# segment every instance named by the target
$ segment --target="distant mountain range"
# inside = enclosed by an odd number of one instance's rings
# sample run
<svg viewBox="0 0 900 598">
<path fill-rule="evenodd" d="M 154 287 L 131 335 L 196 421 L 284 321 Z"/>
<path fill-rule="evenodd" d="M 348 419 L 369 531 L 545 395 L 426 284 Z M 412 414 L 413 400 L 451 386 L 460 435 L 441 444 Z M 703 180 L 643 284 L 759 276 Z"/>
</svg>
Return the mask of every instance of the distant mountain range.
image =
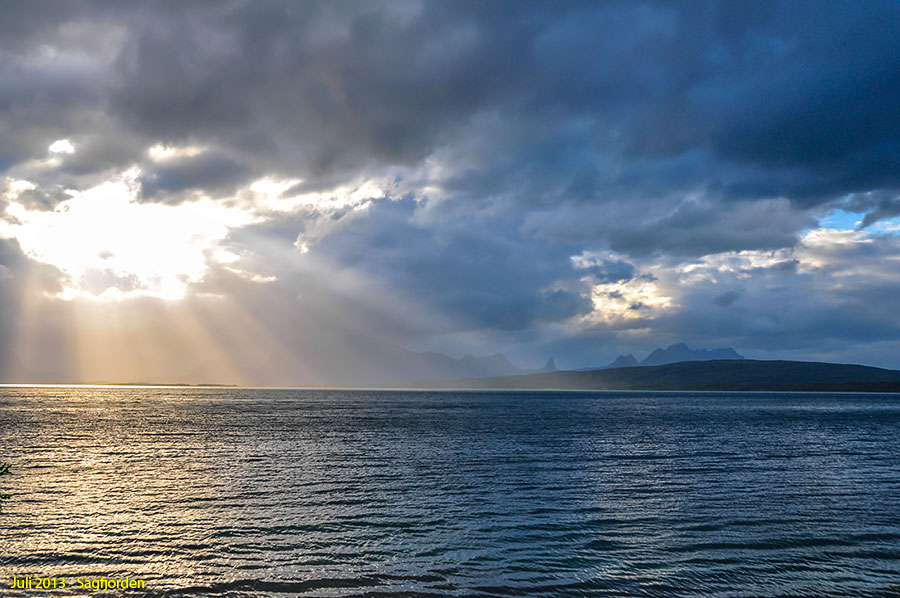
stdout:
<svg viewBox="0 0 900 598">
<path fill-rule="evenodd" d="M 482 356 L 466 355 L 457 359 L 441 353 L 409 351 L 397 345 L 368 337 L 354 336 L 337 345 L 314 343 L 315 351 L 309 352 L 301 362 L 277 355 L 262 355 L 242 360 L 239 364 L 243 379 L 233 379 L 234 365 L 220 360 L 207 360 L 181 374 L 165 378 L 160 375 L 143 378 L 148 383 L 305 385 L 371 388 L 410 387 L 426 388 L 519 389 L 772 391 L 867 391 L 900 392 L 900 371 L 857 365 L 788 361 L 761 361 L 746 359 L 731 348 L 693 350 L 683 342 L 655 350 L 640 362 L 632 355 L 620 356 L 608 366 L 584 370 L 559 371 L 552 357 L 538 370 L 522 370 L 501 354 Z M 0 359 L 0 382 L 85 382 L 49 372 L 29 374 L 15 354 L 3 354 Z"/>
<path fill-rule="evenodd" d="M 457 359 L 442 353 L 410 351 L 392 343 L 366 336 L 351 336 L 335 346 L 326 342 L 312 343 L 317 349 L 305 355 L 304 371 L 297 370 L 277 356 L 261 356 L 245 359 L 240 363 L 246 380 L 255 383 L 283 385 L 303 384 L 307 385 L 365 387 L 400 387 L 444 384 L 448 381 L 558 372 L 558 368 L 552 356 L 541 369 L 523 369 L 516 366 L 504 355 L 499 353 L 483 356 L 466 355 Z M 658 348 L 640 363 L 632 355 L 622 356 L 606 368 L 661 364 L 682 361 L 696 361 L 716 359 L 744 359 L 733 349 L 694 350 L 683 343 L 677 343 L 665 349 Z M 195 384 L 208 382 L 231 383 L 236 381 L 227 378 L 228 364 L 212 360 L 204 362 L 182 375 L 178 380 Z"/>
<path fill-rule="evenodd" d="M 615 361 L 601 369 L 642 366 L 651 366 L 690 361 L 733 360 L 741 360 L 746 359 L 732 348 L 702 349 L 694 350 L 684 343 L 677 343 L 665 348 L 657 348 L 640 362 L 631 354 L 618 356 Z"/>
<path fill-rule="evenodd" d="M 763 361 L 743 359 L 690 361 L 654 366 L 633 366 L 582 371 L 566 371 L 459 381 L 443 387 L 475 389 L 566 389 L 589 390 L 698 390 L 721 391 L 811 391 L 834 392 L 900 392 L 900 371 L 857 365 L 791 361 Z"/>
</svg>

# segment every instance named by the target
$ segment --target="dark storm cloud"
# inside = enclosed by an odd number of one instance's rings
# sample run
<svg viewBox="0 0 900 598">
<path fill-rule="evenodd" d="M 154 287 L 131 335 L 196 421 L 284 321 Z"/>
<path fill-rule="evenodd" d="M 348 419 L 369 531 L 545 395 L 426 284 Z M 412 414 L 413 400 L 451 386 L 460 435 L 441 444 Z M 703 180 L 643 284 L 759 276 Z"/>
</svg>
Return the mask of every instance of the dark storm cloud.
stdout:
<svg viewBox="0 0 900 598">
<path fill-rule="evenodd" d="M 55 268 L 36 261 L 25 255 L 16 240 L 0 238 L 0 280 L 3 296 L 7 300 L 16 297 L 16 302 L 4 301 L 2 313 L 5 320 L 13 320 L 15 316 L 14 304 L 16 304 L 26 282 L 32 283 L 34 288 L 40 292 L 52 293 L 61 290 L 61 281 L 64 275 Z"/>
<path fill-rule="evenodd" d="M 723 307 L 728 307 L 735 303 L 739 299 L 741 295 L 740 291 L 730 290 L 722 293 L 714 297 L 713 302 L 717 305 Z"/>
<path fill-rule="evenodd" d="M 534 211 L 525 216 L 523 226 L 525 232 L 543 238 L 576 240 L 587 244 L 602 238 L 608 247 L 620 253 L 641 256 L 656 254 L 687 256 L 699 256 L 711 253 L 759 249 L 776 249 L 795 245 L 798 230 L 816 225 L 809 211 L 794 209 L 788 200 L 770 200 L 730 202 L 705 198 L 672 198 L 667 200 L 619 202 L 582 206 L 563 204 L 560 208 Z"/>
<path fill-rule="evenodd" d="M 60 203 L 69 198 L 64 188 L 58 185 L 47 185 L 47 186 L 26 190 L 19 193 L 16 200 L 30 210 L 52 210 Z"/>
<path fill-rule="evenodd" d="M 599 263 L 583 268 L 584 273 L 592 275 L 596 281 L 602 283 L 619 282 L 631 279 L 634 275 L 635 270 L 633 264 L 620 260 L 600 260 Z"/>
<path fill-rule="evenodd" d="M 888 192 L 879 191 L 873 192 L 854 194 L 839 206 L 843 209 L 850 212 L 865 213 L 865 215 L 860 223 L 858 228 L 866 228 L 879 221 L 900 215 L 900 192 Z"/>
<path fill-rule="evenodd" d="M 312 252 L 358 270 L 405 292 L 428 305 L 459 320 L 458 325 L 467 328 L 518 330 L 543 322 L 563 320 L 590 311 L 592 304 L 582 295 L 586 290 L 578 281 L 570 259 L 572 247 L 541 245 L 516 237 L 514 231 L 479 226 L 471 222 L 463 226 L 434 228 L 426 224 L 414 224 L 415 201 L 405 200 L 376 204 L 367 218 L 355 220 L 347 226 L 326 237 Z"/>
<path fill-rule="evenodd" d="M 237 185 L 246 180 L 249 174 L 249 168 L 226 156 L 210 152 L 205 152 L 198 155 L 185 158 L 174 158 L 144 168 L 139 179 L 143 201 L 151 201 L 155 200 L 170 203 L 184 199 L 183 191 L 203 191 L 210 195 L 225 194 L 234 191 Z"/>
<path fill-rule="evenodd" d="M 478 56 L 496 55 L 502 43 L 478 16 L 422 14 L 443 9 L 398 3 L 362 3 L 338 5 L 327 3 L 262 3 L 183 7 L 176 22 L 169 14 L 141 14 L 142 34 L 124 48 L 117 65 L 122 78 L 111 98 L 114 111 L 128 126 L 173 143 L 192 138 L 205 138 L 243 149 L 248 157 L 262 158 L 272 167 L 308 177 L 324 176 L 334 171 L 355 173 L 370 162 L 410 164 L 428 155 L 449 133 L 451 127 L 470 116 L 495 87 L 491 70 L 513 70 L 513 47 L 501 65 L 491 60 L 479 67 Z"/>
<path fill-rule="evenodd" d="M 83 5 L 76 2 L 58 7 L 38 2 L 3 7 L 2 48 L 0 52 L 0 129 L 4 142 L 0 147 L 0 168 L 6 169 L 31 158 L 45 156 L 48 145 L 57 139 L 76 133 L 92 130 L 102 119 L 101 112 L 105 104 L 108 83 L 116 76 L 110 69 L 110 54 L 117 52 L 114 31 L 104 26 L 103 19 L 88 12 Z"/>
<path fill-rule="evenodd" d="M 390 166 L 415 167 L 439 150 L 451 151 L 471 138 L 473 124 L 491 134 L 491 141 L 475 151 L 476 168 L 449 169 L 436 181 L 464 198 L 500 192 L 519 194 L 521 202 L 610 201 L 653 195 L 711 191 L 723 201 L 784 196 L 808 206 L 831 200 L 839 194 L 900 184 L 891 165 L 900 141 L 900 118 L 892 108 L 900 99 L 900 36 L 893 25 L 900 9 L 892 3 L 667 3 L 431 3 L 403 2 L 349 3 L 199 2 L 183 4 L 76 4 L 50 17 L 42 7 L 16 9 L 6 74 L 19 82 L 4 88 L 5 102 L 23 126 L 5 162 L 33 154 L 55 134 L 86 135 L 102 123 L 131 143 L 197 144 L 229 148 L 248 173 L 274 172 L 327 183 Z M 81 57 L 42 64 L 32 58 L 48 40 Z M 85 125 L 72 118 L 82 112 L 93 115 Z M 110 163 L 97 152 L 97 166 Z"/>
</svg>

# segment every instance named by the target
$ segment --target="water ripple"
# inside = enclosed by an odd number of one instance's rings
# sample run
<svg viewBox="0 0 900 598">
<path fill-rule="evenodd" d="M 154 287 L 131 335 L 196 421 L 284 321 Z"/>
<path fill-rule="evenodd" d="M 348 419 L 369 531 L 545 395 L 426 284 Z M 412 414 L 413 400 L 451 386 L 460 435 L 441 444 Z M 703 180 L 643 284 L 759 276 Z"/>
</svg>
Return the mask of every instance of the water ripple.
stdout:
<svg viewBox="0 0 900 598">
<path fill-rule="evenodd" d="M 16 473 L 0 522 L 0 587 L 7 596 L 82 595 L 80 589 L 10 591 L 11 576 L 143 579 L 146 596 L 439 596 L 793 597 L 891 597 L 890 585 L 900 583 L 900 397 L 884 395 L 625 393 L 464 393 L 156 388 L 0 388 L 0 447 Z"/>
</svg>

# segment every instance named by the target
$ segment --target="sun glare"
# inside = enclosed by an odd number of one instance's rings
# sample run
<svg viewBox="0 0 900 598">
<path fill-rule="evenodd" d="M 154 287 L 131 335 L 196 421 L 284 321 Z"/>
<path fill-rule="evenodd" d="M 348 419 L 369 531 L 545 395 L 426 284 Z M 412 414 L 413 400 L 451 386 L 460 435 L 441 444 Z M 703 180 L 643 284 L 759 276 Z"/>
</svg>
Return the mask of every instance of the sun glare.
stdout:
<svg viewBox="0 0 900 598">
<path fill-rule="evenodd" d="M 226 263 L 237 258 L 221 245 L 232 228 L 245 226 L 258 220 L 251 212 L 222 206 L 208 200 L 189 202 L 175 206 L 135 202 L 133 187 L 127 179 L 108 182 L 80 193 L 75 193 L 52 211 L 31 210 L 11 196 L 7 214 L 13 217 L 13 222 L 0 222 L 0 235 L 17 238 L 23 249 L 30 257 L 58 268 L 67 276 L 61 296 L 65 299 L 83 297 L 105 300 L 118 300 L 140 296 L 150 296 L 168 300 L 182 298 L 188 284 L 198 281 L 208 270 L 211 262 Z"/>
</svg>

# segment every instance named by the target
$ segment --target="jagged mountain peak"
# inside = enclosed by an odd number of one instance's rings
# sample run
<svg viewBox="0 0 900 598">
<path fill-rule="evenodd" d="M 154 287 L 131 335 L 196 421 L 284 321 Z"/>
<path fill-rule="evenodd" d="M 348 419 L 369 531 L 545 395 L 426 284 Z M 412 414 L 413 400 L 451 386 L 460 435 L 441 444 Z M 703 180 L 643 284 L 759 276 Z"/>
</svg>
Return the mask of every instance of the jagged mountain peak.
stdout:
<svg viewBox="0 0 900 598">
<path fill-rule="evenodd" d="M 632 353 L 627 355 L 619 355 L 609 367 L 631 367 L 636 366 L 639 364 L 637 360 Z"/>
<path fill-rule="evenodd" d="M 553 357 L 550 357 L 546 364 L 538 372 L 542 373 L 547 372 L 554 372 L 559 371 L 556 365 Z"/>
<path fill-rule="evenodd" d="M 649 356 L 640 362 L 640 365 L 661 365 L 678 362 L 689 361 L 730 360 L 735 359 L 737 360 L 746 359 L 732 348 L 700 349 L 695 350 L 690 348 L 686 343 L 674 343 L 665 349 L 659 348 L 655 349 Z"/>
</svg>

